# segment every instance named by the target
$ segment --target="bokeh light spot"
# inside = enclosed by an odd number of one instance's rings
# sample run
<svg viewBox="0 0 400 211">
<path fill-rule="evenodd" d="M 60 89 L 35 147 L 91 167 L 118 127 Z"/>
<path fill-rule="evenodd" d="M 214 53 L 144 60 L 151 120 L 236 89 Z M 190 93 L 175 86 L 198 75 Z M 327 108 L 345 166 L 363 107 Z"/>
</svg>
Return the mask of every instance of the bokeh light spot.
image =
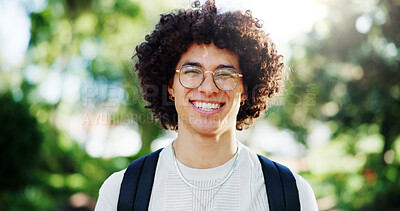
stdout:
<svg viewBox="0 0 400 211">
<path fill-rule="evenodd" d="M 372 19 L 368 14 L 364 14 L 357 18 L 355 26 L 357 31 L 364 34 L 369 32 L 372 25 Z"/>
</svg>

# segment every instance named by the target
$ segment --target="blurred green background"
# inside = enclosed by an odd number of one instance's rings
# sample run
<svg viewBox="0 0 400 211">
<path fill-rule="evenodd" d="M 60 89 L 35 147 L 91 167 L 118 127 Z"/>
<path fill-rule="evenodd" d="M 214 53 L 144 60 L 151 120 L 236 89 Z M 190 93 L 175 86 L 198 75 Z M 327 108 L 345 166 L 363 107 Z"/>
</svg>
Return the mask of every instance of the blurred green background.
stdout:
<svg viewBox="0 0 400 211">
<path fill-rule="evenodd" d="M 179 1 L 155 0 L 149 1 L 127 0 L 58 0 L 12 1 L 2 0 L 0 4 L 0 135 L 0 210 L 71 210 L 81 208 L 93 209 L 101 183 L 113 172 L 126 168 L 131 161 L 165 144 L 177 134 L 163 132 L 145 109 L 131 59 L 135 46 L 144 40 L 144 35 L 151 32 L 161 13 L 168 13 L 174 8 L 189 8 L 192 1 Z M 254 150 L 282 161 L 308 180 L 315 192 L 320 210 L 400 210 L 400 102 L 400 0 L 320 0 L 306 2 L 320 5 L 317 9 L 299 8 L 306 15 L 324 11 L 324 15 L 314 19 L 308 30 L 304 30 L 287 40 L 284 52 L 290 72 L 283 92 L 273 101 L 267 115 L 248 131 L 239 133 L 239 139 Z M 274 22 L 281 28 L 290 30 L 295 27 L 296 14 L 292 14 L 290 4 L 284 7 Z M 267 3 L 257 8 L 268 15 L 270 11 Z M 285 35 L 274 35 L 271 31 L 272 38 L 277 40 Z M 264 19 L 264 29 L 273 24 Z"/>
</svg>

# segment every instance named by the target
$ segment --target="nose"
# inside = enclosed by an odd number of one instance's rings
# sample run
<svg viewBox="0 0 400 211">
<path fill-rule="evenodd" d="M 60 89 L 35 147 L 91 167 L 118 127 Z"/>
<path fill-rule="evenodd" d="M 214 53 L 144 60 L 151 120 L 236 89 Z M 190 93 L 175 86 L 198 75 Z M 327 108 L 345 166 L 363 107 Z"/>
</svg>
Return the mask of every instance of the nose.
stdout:
<svg viewBox="0 0 400 211">
<path fill-rule="evenodd" d="M 205 93 L 207 95 L 212 95 L 213 93 L 217 93 L 219 90 L 216 86 L 213 79 L 213 72 L 211 71 L 205 71 L 204 74 L 204 80 L 200 86 L 198 88 L 199 91 Z M 211 74 L 206 74 L 209 73 Z"/>
</svg>

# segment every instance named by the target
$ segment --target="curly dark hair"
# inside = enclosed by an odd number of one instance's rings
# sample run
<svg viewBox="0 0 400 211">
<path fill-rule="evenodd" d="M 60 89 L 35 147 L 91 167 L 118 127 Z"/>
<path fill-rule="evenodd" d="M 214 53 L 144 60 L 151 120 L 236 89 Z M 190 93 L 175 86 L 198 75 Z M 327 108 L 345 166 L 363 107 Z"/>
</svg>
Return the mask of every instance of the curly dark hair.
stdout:
<svg viewBox="0 0 400 211">
<path fill-rule="evenodd" d="M 202 43 L 209 44 L 213 42 L 217 47 L 228 50 L 237 54 L 239 59 L 239 64 L 243 74 L 243 82 L 247 92 L 247 98 L 245 102 L 240 108 L 237 118 L 236 128 L 240 130 L 245 129 L 252 125 L 255 119 L 261 116 L 267 108 L 267 100 L 279 91 L 278 86 L 282 79 L 284 65 L 283 56 L 278 54 L 275 45 L 270 38 L 261 28 L 262 26 L 260 20 L 254 18 L 249 10 L 245 12 L 237 11 L 230 11 L 223 13 L 219 13 L 213 0 L 209 0 L 202 6 L 196 5 L 195 9 L 182 10 L 162 15 L 153 32 L 145 36 L 145 41 L 136 47 L 136 54 L 138 61 L 135 65 L 143 91 L 144 99 L 150 103 L 145 107 L 153 111 L 153 118 L 158 120 L 165 129 L 177 130 L 178 118 L 174 103 L 168 99 L 169 94 L 167 88 L 174 76 L 176 66 L 182 54 L 187 51 L 192 43 Z"/>
</svg>

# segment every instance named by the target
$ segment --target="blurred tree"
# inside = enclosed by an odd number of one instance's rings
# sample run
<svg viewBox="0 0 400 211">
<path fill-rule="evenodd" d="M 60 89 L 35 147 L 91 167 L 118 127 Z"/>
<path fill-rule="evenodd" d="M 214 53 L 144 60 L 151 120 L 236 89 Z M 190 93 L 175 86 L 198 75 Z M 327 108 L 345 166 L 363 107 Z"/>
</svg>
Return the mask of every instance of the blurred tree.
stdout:
<svg viewBox="0 0 400 211">
<path fill-rule="evenodd" d="M 38 65 L 46 71 L 56 72 L 64 78 L 72 75 L 79 76 L 81 83 L 81 102 L 72 106 L 74 111 L 84 112 L 89 110 L 93 113 L 106 110 L 116 116 L 123 116 L 130 112 L 135 115 L 130 115 L 140 128 L 146 128 L 146 131 L 142 130 L 141 136 L 142 144 L 140 155 L 146 154 L 151 151 L 150 146 L 151 141 L 160 134 L 160 127 L 149 119 L 150 113 L 143 108 L 145 103 L 141 98 L 140 89 L 137 84 L 135 74 L 130 72 L 133 68 L 129 56 L 133 54 L 134 46 L 138 44 L 146 32 L 147 25 L 154 20 L 148 20 L 145 16 L 145 12 L 141 10 L 139 4 L 131 1 L 122 0 L 112 1 L 83 1 L 71 0 L 63 1 L 49 1 L 45 11 L 30 14 L 32 24 L 29 54 L 32 65 Z M 59 106 L 66 103 L 61 98 L 57 102 Z M 92 84 L 93 86 L 85 89 L 82 84 Z M 114 90 L 126 88 L 122 94 Z M 99 89 L 105 84 L 104 90 Z M 130 120 L 126 117 L 125 122 Z"/>
<path fill-rule="evenodd" d="M 3 164 L 1 168 L 0 193 L 0 210 L 53 210 L 67 206 L 73 193 L 84 192 L 96 200 L 99 187 L 111 173 L 125 168 L 135 158 L 151 152 L 151 142 L 161 134 L 161 128 L 152 120 L 149 112 L 143 108 L 145 103 L 141 96 L 136 76 L 132 71 L 132 57 L 135 46 L 143 40 L 144 36 L 155 23 L 157 18 L 153 14 L 174 6 L 171 2 L 160 0 L 154 1 L 150 4 L 145 2 L 125 0 L 92 0 L 88 1 L 70 0 L 53 0 L 41 1 L 44 5 L 43 10 L 30 12 L 31 30 L 31 38 L 24 63 L 7 72 L 0 71 L 1 93 L 8 89 L 13 94 L 2 94 L 0 98 L 0 118 L 5 125 L 0 131 L 1 160 Z M 125 124 L 136 125 L 142 142 L 140 151 L 132 157 L 96 158 L 89 156 L 87 152 L 87 142 L 77 139 L 69 129 L 72 117 L 93 116 L 102 112 L 112 117 L 103 122 L 98 122 L 98 117 L 88 125 L 83 124 L 76 126 L 85 133 L 78 136 L 88 139 L 92 125 L 104 124 L 106 129 Z M 26 7 L 28 11 L 33 3 L 28 1 Z"/>
<path fill-rule="evenodd" d="M 287 87 L 288 91 L 285 109 L 280 109 L 276 114 L 272 114 L 270 118 L 282 127 L 291 129 L 296 132 L 299 139 L 310 146 L 310 171 L 314 177 L 310 179 L 318 197 L 327 203 L 326 209 L 333 207 L 349 210 L 400 210 L 400 183 L 399 179 L 400 133 L 400 73 L 399 69 L 400 55 L 400 2 L 388 0 L 376 1 L 343 0 L 337 1 L 320 0 L 330 9 L 328 17 L 316 23 L 312 32 L 293 41 L 293 57 L 291 61 L 292 73 Z M 320 136 L 313 139 L 311 135 L 318 126 L 327 126 L 331 132 L 332 140 L 328 143 L 319 143 L 324 139 Z"/>
<path fill-rule="evenodd" d="M 15 102 L 10 93 L 5 93 L 0 96 L 0 120 L 2 123 L 2 127 L 0 127 L 0 149 L 2 149 L 2 153 L 0 153 L 0 161 L 1 159 L 0 172 L 1 177 L 0 184 L 0 209 L 5 202 L 3 201 L 13 194 L 17 194 L 25 186 L 34 182 L 36 178 L 30 173 L 39 166 L 38 154 L 43 140 L 43 135 L 39 130 L 37 120 L 29 112 L 29 106 L 25 101 L 19 102 Z"/>
</svg>

